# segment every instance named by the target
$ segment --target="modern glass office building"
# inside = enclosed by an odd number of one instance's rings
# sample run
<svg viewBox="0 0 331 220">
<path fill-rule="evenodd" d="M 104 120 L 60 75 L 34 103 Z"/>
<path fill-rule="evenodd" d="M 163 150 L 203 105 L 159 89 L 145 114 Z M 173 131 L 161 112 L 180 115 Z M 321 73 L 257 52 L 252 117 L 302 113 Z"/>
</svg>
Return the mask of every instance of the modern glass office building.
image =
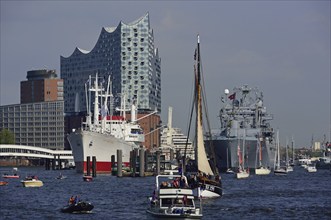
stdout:
<svg viewBox="0 0 331 220">
<path fill-rule="evenodd" d="M 96 73 L 106 81 L 110 74 L 112 81 L 112 91 L 115 98 L 115 105 L 119 106 L 121 97 L 125 97 L 127 104 L 131 104 L 135 100 L 138 105 L 138 109 L 143 111 L 156 110 L 161 111 L 161 61 L 157 49 L 154 45 L 154 40 L 153 31 L 150 27 L 148 12 L 146 15 L 128 24 L 120 22 L 117 27 L 103 27 L 96 44 L 91 51 L 86 51 L 78 48 L 68 57 L 61 56 L 61 77 L 64 81 L 64 91 L 65 113 L 86 112 L 86 105 L 85 86 L 90 75 L 94 77 Z"/>
</svg>

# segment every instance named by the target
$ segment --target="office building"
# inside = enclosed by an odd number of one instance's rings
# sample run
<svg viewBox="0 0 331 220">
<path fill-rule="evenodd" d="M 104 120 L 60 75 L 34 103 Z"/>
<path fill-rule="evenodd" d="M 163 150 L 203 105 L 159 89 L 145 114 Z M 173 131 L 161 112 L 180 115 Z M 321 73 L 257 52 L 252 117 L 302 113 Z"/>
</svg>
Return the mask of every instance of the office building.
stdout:
<svg viewBox="0 0 331 220">
<path fill-rule="evenodd" d="M 15 144 L 20 145 L 24 145 L 40 147 L 56 150 L 63 150 L 64 146 L 64 116 L 63 112 L 64 108 L 64 101 L 50 101 L 48 102 L 40 102 L 21 104 L 17 104 L 2 106 L 0 106 L 0 129 L 7 129 L 14 133 L 15 137 Z"/>
<path fill-rule="evenodd" d="M 49 70 L 43 69 L 41 70 L 33 70 L 27 72 L 27 81 L 21 81 L 21 90 L 20 97 L 21 103 L 28 103 L 39 102 L 63 100 L 63 80 L 58 78 L 55 70 Z"/>
</svg>

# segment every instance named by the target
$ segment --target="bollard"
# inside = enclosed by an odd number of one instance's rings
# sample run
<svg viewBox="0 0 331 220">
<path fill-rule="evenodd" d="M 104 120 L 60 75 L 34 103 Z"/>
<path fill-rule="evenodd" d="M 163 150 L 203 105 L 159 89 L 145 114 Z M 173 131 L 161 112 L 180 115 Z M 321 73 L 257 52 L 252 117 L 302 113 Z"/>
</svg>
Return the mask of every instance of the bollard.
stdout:
<svg viewBox="0 0 331 220">
<path fill-rule="evenodd" d="M 45 168 L 46 170 L 50 170 L 50 160 L 51 159 L 47 158 L 45 160 Z"/>
<path fill-rule="evenodd" d="M 96 177 L 96 156 L 92 156 L 92 176 L 95 177 Z"/>
<path fill-rule="evenodd" d="M 140 148 L 139 151 L 139 169 L 140 167 L 139 172 L 140 177 L 144 177 L 145 176 L 144 171 L 145 170 L 144 167 L 145 164 L 144 163 L 145 159 L 144 158 L 145 154 L 143 153 L 145 152 L 143 148 Z"/>
<path fill-rule="evenodd" d="M 134 149 L 132 152 L 132 171 L 131 176 L 134 177 L 136 176 L 136 170 L 137 156 L 137 151 L 138 153 L 137 149 Z"/>
<path fill-rule="evenodd" d="M 116 163 L 115 159 L 115 155 L 111 155 L 111 172 L 113 172 L 113 168 L 115 167 L 115 161 Z"/>
<path fill-rule="evenodd" d="M 52 161 L 52 170 L 55 170 L 56 160 L 56 155 L 54 155 L 54 159 Z"/>
<path fill-rule="evenodd" d="M 111 155 L 111 175 L 115 175 L 115 168 L 114 170 L 116 161 L 115 159 L 115 155 Z"/>
<path fill-rule="evenodd" d="M 61 161 L 60 156 L 59 154 L 57 159 L 58 163 L 58 170 L 61 170 Z"/>
<path fill-rule="evenodd" d="M 122 150 L 117 150 L 117 177 L 122 177 Z"/>
<path fill-rule="evenodd" d="M 88 176 L 90 176 L 90 156 L 87 156 L 87 160 L 86 169 L 87 173 L 85 174 Z"/>
<path fill-rule="evenodd" d="M 144 151 L 144 164 L 145 162 L 144 171 L 147 172 L 148 170 L 148 152 L 146 151 Z"/>
</svg>

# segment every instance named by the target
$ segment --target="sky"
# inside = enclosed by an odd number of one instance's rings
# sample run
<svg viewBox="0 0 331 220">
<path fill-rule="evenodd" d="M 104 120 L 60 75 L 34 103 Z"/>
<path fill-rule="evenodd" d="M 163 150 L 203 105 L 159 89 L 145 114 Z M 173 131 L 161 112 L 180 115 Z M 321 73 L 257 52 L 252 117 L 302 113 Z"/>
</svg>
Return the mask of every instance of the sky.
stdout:
<svg viewBox="0 0 331 220">
<path fill-rule="evenodd" d="M 116 27 L 120 22 L 129 23 L 148 13 L 150 17 L 150 25 L 154 32 L 154 44 L 158 48 L 161 59 L 162 105 L 161 119 L 165 125 L 167 121 L 168 106 L 173 106 L 173 127 L 181 128 L 186 133 L 189 119 L 193 81 L 193 57 L 196 44 L 196 35 L 200 35 L 202 63 L 211 128 L 221 127 L 218 116 L 221 105 L 221 97 L 226 89 L 231 89 L 246 84 L 252 87 L 257 87 L 263 92 L 265 105 L 274 118 L 271 122 L 272 128 L 279 129 L 281 142 L 285 143 L 286 139 L 294 138 L 296 147 L 310 147 L 312 141 L 330 140 L 331 127 L 330 54 L 330 1 L 170 1 L 1 1 L 0 7 L 0 105 L 18 104 L 20 100 L 20 81 L 25 81 L 27 71 L 38 69 L 55 69 L 60 77 L 60 56 L 69 57 L 77 47 L 90 51 L 95 46 L 102 27 Z"/>
</svg>

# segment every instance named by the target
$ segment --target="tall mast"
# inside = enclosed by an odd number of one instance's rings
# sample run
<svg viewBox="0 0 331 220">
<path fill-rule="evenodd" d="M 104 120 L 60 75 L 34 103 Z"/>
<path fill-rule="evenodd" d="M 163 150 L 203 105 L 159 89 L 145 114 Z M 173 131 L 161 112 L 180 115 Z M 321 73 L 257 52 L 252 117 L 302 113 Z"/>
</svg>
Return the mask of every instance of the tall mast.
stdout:
<svg viewBox="0 0 331 220">
<path fill-rule="evenodd" d="M 94 84 L 95 97 L 94 104 L 94 125 L 98 125 L 99 123 L 98 117 L 99 115 L 99 110 L 98 105 L 99 107 L 98 99 L 99 95 L 98 82 L 98 75 L 96 72 L 96 78 Z"/>
<path fill-rule="evenodd" d="M 196 97 L 195 97 L 197 101 L 196 104 L 196 156 L 195 158 L 197 163 L 198 169 L 198 170 L 210 175 L 214 175 L 214 174 L 209 164 L 209 162 L 205 151 L 203 135 L 202 111 L 201 87 L 201 76 L 200 69 L 201 71 L 200 61 L 201 63 L 200 54 L 200 41 L 199 34 L 197 38 L 197 42 L 196 61 L 195 75 L 196 81 Z"/>
</svg>

